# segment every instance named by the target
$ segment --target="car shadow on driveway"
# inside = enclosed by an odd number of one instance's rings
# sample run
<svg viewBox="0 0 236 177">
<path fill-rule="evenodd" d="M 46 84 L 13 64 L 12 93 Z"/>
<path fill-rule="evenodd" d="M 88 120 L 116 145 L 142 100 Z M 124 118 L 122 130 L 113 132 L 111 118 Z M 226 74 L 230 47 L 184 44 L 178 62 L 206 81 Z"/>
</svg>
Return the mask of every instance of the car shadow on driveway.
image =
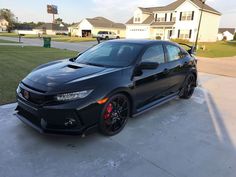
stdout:
<svg viewBox="0 0 236 177">
<path fill-rule="evenodd" d="M 0 167 L 0 176 L 48 176 L 52 177 L 69 176 L 133 176 L 137 177 L 150 176 L 178 176 L 183 177 L 187 176 L 196 177 L 222 176 L 233 177 L 236 172 L 236 152 L 225 122 L 228 119 L 227 114 L 222 114 L 210 93 L 203 88 L 198 87 L 191 100 L 184 100 L 176 99 L 135 118 L 130 119 L 124 130 L 116 136 L 110 137 L 103 136 L 98 133 L 94 133 L 82 138 L 78 136 L 50 135 L 41 135 L 29 127 L 16 120 L 15 116 L 12 115 L 13 110 L 12 108 L 3 112 L 0 108 L 0 140 L 1 144 L 0 149 L 1 154 Z"/>
</svg>

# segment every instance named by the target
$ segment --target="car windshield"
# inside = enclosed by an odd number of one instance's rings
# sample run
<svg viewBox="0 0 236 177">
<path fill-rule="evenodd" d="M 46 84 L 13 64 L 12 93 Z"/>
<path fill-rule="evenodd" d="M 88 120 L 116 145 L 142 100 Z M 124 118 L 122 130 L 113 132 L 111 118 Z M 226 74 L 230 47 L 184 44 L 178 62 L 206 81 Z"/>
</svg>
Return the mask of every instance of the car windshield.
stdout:
<svg viewBox="0 0 236 177">
<path fill-rule="evenodd" d="M 78 57 L 75 61 L 78 63 L 86 64 L 91 65 L 107 67 L 124 67 L 128 66 L 134 61 L 142 47 L 141 45 L 137 44 L 128 43 L 114 42 L 106 42 L 98 45 L 86 51 Z"/>
</svg>

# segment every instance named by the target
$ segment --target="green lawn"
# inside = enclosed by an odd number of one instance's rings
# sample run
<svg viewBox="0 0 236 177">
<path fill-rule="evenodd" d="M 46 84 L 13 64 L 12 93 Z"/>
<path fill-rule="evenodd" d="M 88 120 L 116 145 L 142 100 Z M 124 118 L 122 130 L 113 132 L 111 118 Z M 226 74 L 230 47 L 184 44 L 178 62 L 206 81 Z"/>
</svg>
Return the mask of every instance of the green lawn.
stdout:
<svg viewBox="0 0 236 177">
<path fill-rule="evenodd" d="M 3 104 L 15 101 L 15 91 L 18 84 L 32 69 L 41 64 L 46 63 L 53 60 L 61 59 L 76 56 L 77 52 L 70 51 L 50 48 L 34 47 L 8 46 L 0 46 L 0 104 Z"/>
<path fill-rule="evenodd" d="M 64 42 L 83 42 L 92 41 L 96 41 L 96 38 L 89 38 L 73 37 L 62 35 L 42 35 L 42 37 L 51 37 L 53 41 Z M 18 34 L 16 33 L 7 33 L 3 32 L 5 33 L 0 33 L 0 36 L 13 37 L 18 37 Z M 32 34 L 28 34 L 21 37 L 26 38 L 38 38 L 38 35 L 34 34 L 30 35 Z"/>
<path fill-rule="evenodd" d="M 197 52 L 197 56 L 204 57 L 214 58 L 225 57 L 229 57 L 236 56 L 236 43 L 235 41 L 233 42 L 224 42 L 206 43 L 201 43 L 199 44 L 200 48 Z M 206 50 L 200 49 L 204 47 L 205 45 L 205 49 Z"/>
<path fill-rule="evenodd" d="M 54 41 L 63 42 L 85 42 L 92 41 L 96 41 L 96 38 L 86 38 L 74 37 L 62 36 L 60 37 L 52 37 L 53 42 Z"/>
<path fill-rule="evenodd" d="M 2 32 L 1 31 L 0 36 L 11 37 L 18 37 L 18 34 L 16 33 L 12 33 Z"/>
<path fill-rule="evenodd" d="M 0 43 L 17 43 L 19 42 L 5 40 L 1 39 L 0 38 Z"/>
</svg>

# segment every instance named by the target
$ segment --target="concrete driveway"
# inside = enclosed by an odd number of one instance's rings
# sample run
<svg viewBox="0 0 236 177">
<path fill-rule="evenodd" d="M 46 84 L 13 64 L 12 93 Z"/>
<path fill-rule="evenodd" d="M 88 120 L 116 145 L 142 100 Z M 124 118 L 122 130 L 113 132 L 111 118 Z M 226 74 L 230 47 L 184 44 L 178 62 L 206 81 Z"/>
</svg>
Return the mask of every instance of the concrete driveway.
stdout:
<svg viewBox="0 0 236 177">
<path fill-rule="evenodd" d="M 174 100 L 142 115 L 136 118 L 130 119 L 124 130 L 119 134 L 113 137 L 105 137 L 97 133 L 81 138 L 77 136 L 41 135 L 19 121 L 13 114 L 15 105 L 0 106 L 0 177 L 40 177 L 44 176 L 53 177 L 77 176 L 86 177 L 132 177 L 205 177 L 235 177 L 236 171 L 236 151 L 235 147 L 236 141 L 236 116 L 235 109 L 236 97 L 235 93 L 236 83 L 236 78 L 205 74 L 200 73 L 200 88 L 199 86 L 191 100 Z"/>
<path fill-rule="evenodd" d="M 80 52 L 85 50 L 94 45 L 97 44 L 97 41 L 85 42 L 74 43 L 68 42 L 58 42 L 52 41 L 51 43 L 51 47 L 55 48 L 71 50 Z M 43 39 L 37 39 L 39 38 L 33 39 L 27 38 L 23 38 L 21 39 L 22 43 L 21 45 L 38 46 L 43 46 Z M 15 37 L 4 37 L 0 36 L 0 40 L 1 39 L 12 41 L 17 41 L 17 43 L 19 39 Z M 6 45 L 17 45 L 15 44 L 3 44 Z"/>
</svg>

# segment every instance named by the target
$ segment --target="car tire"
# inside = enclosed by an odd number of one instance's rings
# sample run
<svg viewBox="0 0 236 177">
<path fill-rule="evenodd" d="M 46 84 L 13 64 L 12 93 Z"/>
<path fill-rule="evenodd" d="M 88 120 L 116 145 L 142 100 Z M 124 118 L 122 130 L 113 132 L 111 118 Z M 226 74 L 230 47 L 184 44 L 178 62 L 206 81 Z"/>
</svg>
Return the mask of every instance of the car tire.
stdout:
<svg viewBox="0 0 236 177">
<path fill-rule="evenodd" d="M 108 136 L 112 136 L 119 133 L 125 126 L 129 117 L 130 113 L 130 103 L 128 98 L 123 94 L 115 94 L 105 103 L 103 108 L 101 114 L 99 121 L 99 129 L 102 134 Z"/>
<path fill-rule="evenodd" d="M 193 74 L 189 74 L 186 78 L 182 88 L 180 91 L 179 96 L 182 99 L 187 99 L 191 98 L 192 94 L 193 95 L 196 85 L 196 78 Z"/>
<path fill-rule="evenodd" d="M 105 40 L 109 40 L 109 37 L 107 36 L 106 35 Z"/>
<path fill-rule="evenodd" d="M 117 35 L 116 39 L 120 39 L 119 35 L 118 37 Z"/>
</svg>

